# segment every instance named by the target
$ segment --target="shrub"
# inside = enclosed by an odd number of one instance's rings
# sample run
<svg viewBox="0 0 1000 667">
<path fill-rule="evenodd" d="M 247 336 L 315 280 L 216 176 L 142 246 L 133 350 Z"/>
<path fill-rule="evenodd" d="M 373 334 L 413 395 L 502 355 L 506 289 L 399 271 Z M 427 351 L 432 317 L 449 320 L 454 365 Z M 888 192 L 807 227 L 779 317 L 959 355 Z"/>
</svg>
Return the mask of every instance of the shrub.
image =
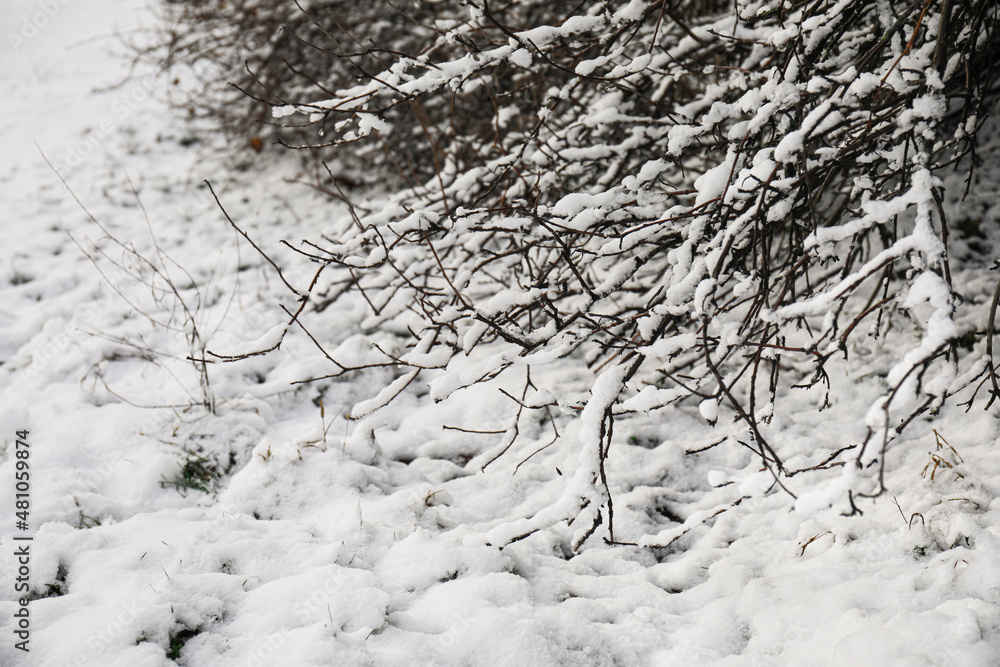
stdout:
<svg viewBox="0 0 1000 667">
<path fill-rule="evenodd" d="M 531 518 L 491 532 L 493 543 L 504 543 L 564 519 L 575 522 L 577 546 L 602 523 L 614 530 L 605 464 L 615 417 L 695 399 L 711 421 L 723 405 L 745 429 L 743 439 L 780 486 L 793 472 L 762 431 L 778 394 L 793 385 L 829 385 L 825 367 L 866 330 L 877 338 L 888 317 L 922 309 L 910 347 L 884 376 L 887 389 L 865 417 L 869 435 L 815 467 L 845 466 L 850 498 L 883 494 L 885 449 L 913 420 L 968 386 L 988 384 L 994 399 L 1000 390 L 981 339 L 992 339 L 992 320 L 971 331 L 956 325 L 958 299 L 949 252 L 943 170 L 957 167 L 971 184 L 978 136 L 997 98 L 998 6 L 985 0 L 672 2 L 451 2 L 409 2 L 395 13 L 329 12 L 328 2 L 305 6 L 297 21 L 317 29 L 301 39 L 317 52 L 306 75 L 290 65 L 272 102 L 274 117 L 302 131 L 303 120 L 324 133 L 304 145 L 329 148 L 409 184 L 390 196 L 353 207 L 337 231 L 299 249 L 330 274 L 310 298 L 324 307 L 353 293 L 364 296 L 378 325 L 409 340 L 404 353 L 384 356 L 402 374 L 379 398 L 354 409 L 356 420 L 380 408 L 420 374 L 431 374 L 431 396 L 437 400 L 509 372 L 582 355 L 595 371 L 590 401 L 578 407 L 556 392 L 528 408 L 580 407 L 582 461 L 559 502 Z M 333 375 L 366 366 L 334 359 Z M 971 353 L 957 343 L 971 333 Z"/>
<path fill-rule="evenodd" d="M 434 36 L 385 3 L 350 2 L 339 0 L 301 4 L 287 0 L 170 0 L 162 7 L 158 30 L 131 45 L 138 60 L 154 62 L 162 70 L 176 74 L 173 102 L 191 117 L 206 121 L 232 139 L 235 148 L 250 146 L 259 151 L 269 142 L 292 143 L 314 138 L 314 131 L 305 136 L 294 125 L 279 127 L 269 122 L 271 105 L 282 104 L 317 90 L 330 90 L 349 85 L 368 72 L 378 71 L 385 53 L 360 45 L 354 31 L 360 30 L 365 39 L 408 49 Z M 307 153 L 314 158 L 320 151 L 309 145 Z"/>
</svg>

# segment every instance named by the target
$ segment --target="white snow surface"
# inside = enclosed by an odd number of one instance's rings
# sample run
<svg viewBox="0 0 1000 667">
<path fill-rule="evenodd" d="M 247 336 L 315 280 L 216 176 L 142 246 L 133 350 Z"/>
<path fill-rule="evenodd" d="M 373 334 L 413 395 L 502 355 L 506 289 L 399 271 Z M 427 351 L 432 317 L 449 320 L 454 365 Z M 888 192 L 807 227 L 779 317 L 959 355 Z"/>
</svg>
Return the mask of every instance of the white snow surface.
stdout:
<svg viewBox="0 0 1000 667">
<path fill-rule="evenodd" d="M 554 446 L 550 424 L 523 420 L 511 450 L 483 471 L 468 467 L 507 438 L 513 412 L 483 385 L 436 403 L 425 399 L 432 375 L 420 376 L 391 407 L 360 421 L 345 418 L 396 379 L 386 371 L 310 384 L 290 383 L 332 372 L 310 339 L 285 323 L 295 300 L 269 265 L 228 225 L 201 183 L 209 178 L 233 219 L 279 262 L 291 284 L 304 289 L 315 270 L 278 242 L 321 234 L 332 207 L 307 187 L 290 184 L 298 165 L 276 151 L 220 159 L 208 141 L 186 146 L 193 130 L 162 101 L 171 82 L 138 73 L 122 84 L 129 62 L 113 53 L 117 34 L 151 22 L 143 0 L 6 0 L 0 9 L 6 36 L 0 70 L 5 97 L 0 120 L 0 398 L 2 521 L 0 525 L 0 665 L 87 666 L 545 666 L 1000 665 L 1000 468 L 997 411 L 950 409 L 911 427 L 889 450 L 888 497 L 856 501 L 863 515 L 845 516 L 841 468 L 786 481 L 798 501 L 776 488 L 740 438 L 726 405 L 684 403 L 617 419 L 607 468 L 618 544 L 609 544 L 604 526 L 572 552 L 578 529 L 551 515 L 574 477 L 594 477 L 601 416 L 569 405 Z M 816 465 L 838 448 L 864 439 L 863 413 L 884 391 L 876 377 L 833 375 L 833 406 L 819 413 L 822 397 L 809 390 L 780 397 L 766 432 L 795 469 Z M 328 350 L 357 360 L 372 354 L 358 335 L 367 312 L 362 302 L 310 320 Z M 209 367 L 206 387 L 188 357 L 200 354 L 166 278 L 179 289 L 210 352 L 245 354 L 283 342 L 269 355 Z M 19 608 L 14 537 L 30 535 L 30 652 L 19 651 L 13 613 Z M 17 430 L 30 431 L 31 498 L 29 531 L 16 529 L 13 496 Z M 533 382 L 539 387 L 578 383 L 585 403 L 595 373 L 569 360 Z M 884 373 L 903 360 L 860 352 L 853 363 Z M 87 217 L 42 158 L 42 150 L 101 226 Z M 524 526 L 543 529 L 499 549 L 486 536 L 513 537 Z M 936 292 L 927 289 L 908 298 L 933 305 Z M 643 395 L 635 410 L 668 404 Z M 970 282 L 969 294 L 988 294 L 993 286 Z M 531 54 L 517 52 L 510 59 L 525 67 Z M 950 448 L 939 448 L 932 428 L 946 438 Z M 609 372 L 598 388 L 624 379 Z"/>
</svg>

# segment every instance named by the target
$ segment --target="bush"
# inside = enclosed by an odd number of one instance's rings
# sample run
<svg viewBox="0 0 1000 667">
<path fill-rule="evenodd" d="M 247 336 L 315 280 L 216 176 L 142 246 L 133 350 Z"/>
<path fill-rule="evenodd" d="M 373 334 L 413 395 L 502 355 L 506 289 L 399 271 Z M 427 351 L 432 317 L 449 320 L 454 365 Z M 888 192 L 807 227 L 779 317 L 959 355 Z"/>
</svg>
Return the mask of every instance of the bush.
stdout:
<svg viewBox="0 0 1000 667">
<path fill-rule="evenodd" d="M 173 102 L 193 118 L 205 120 L 230 138 L 235 148 L 250 146 L 259 151 L 268 143 L 298 143 L 314 137 L 315 132 L 303 133 L 295 125 L 279 127 L 269 122 L 271 105 L 287 103 L 304 95 L 351 85 L 367 72 L 378 71 L 384 54 L 359 45 L 352 31 L 362 29 L 365 38 L 407 49 L 434 37 L 385 3 L 348 2 L 341 0 L 300 4 L 289 0 L 168 0 L 161 10 L 160 30 L 132 46 L 138 60 L 155 62 L 162 70 L 176 74 Z M 316 146 L 306 146 L 308 155 L 314 157 L 322 153 Z"/>
<path fill-rule="evenodd" d="M 301 133 L 304 120 L 323 135 L 304 145 L 329 148 L 382 174 L 393 173 L 408 185 L 390 196 L 354 206 L 337 231 L 300 249 L 328 273 L 310 297 L 316 309 L 358 293 L 370 304 L 375 325 L 409 340 L 404 353 L 384 356 L 402 374 L 379 398 L 354 409 L 355 420 L 383 406 L 419 375 L 429 373 L 435 401 L 506 373 L 583 355 L 595 372 L 590 399 L 582 407 L 556 391 L 526 408 L 580 407 L 582 461 L 559 503 L 533 517 L 490 533 L 501 544 L 562 520 L 574 521 L 577 546 L 602 523 L 614 530 L 605 464 L 615 418 L 694 399 L 711 422 L 724 406 L 743 426 L 742 443 L 754 450 L 779 487 L 793 473 L 762 431 L 777 395 L 793 386 L 829 385 L 826 366 L 866 330 L 877 338 L 889 319 L 920 310 L 910 348 L 884 376 L 887 389 L 866 416 L 868 437 L 843 449 L 814 469 L 843 465 L 851 480 L 847 500 L 884 493 L 885 448 L 914 420 L 966 387 L 988 383 L 992 401 L 999 392 L 991 358 L 992 319 L 971 330 L 955 324 L 960 307 L 949 254 L 943 170 L 956 167 L 971 184 L 977 139 L 997 98 L 998 6 L 984 0 L 752 2 L 444 2 L 408 2 L 397 14 L 355 9 L 338 15 L 329 2 L 305 6 L 296 25 L 313 27 L 286 54 L 288 69 L 274 75 L 273 116 Z M 337 359 L 333 376 L 366 366 Z M 296 71 L 307 44 L 309 72 Z M 276 13 L 283 3 L 253 3 Z"/>
</svg>

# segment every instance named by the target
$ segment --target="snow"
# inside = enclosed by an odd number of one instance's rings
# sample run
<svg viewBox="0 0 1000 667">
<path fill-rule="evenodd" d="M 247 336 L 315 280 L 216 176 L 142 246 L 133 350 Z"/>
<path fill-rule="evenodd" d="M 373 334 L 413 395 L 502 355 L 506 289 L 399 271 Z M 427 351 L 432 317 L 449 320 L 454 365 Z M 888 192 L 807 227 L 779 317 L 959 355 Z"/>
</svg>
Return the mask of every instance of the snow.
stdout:
<svg viewBox="0 0 1000 667">
<path fill-rule="evenodd" d="M 699 403 L 699 412 L 706 421 L 706 422 L 713 423 L 718 420 L 719 406 L 718 401 L 714 399 L 707 399 Z"/>
<path fill-rule="evenodd" d="M 453 357 L 446 376 L 427 345 L 408 350 L 384 349 L 414 365 L 400 374 L 377 367 L 357 376 L 291 384 L 337 371 L 282 309 L 297 305 L 272 270 L 232 229 L 200 184 L 208 177 L 234 220 L 278 260 L 291 284 L 306 285 L 317 268 L 280 245 L 330 227 L 330 203 L 295 181 L 297 163 L 264 153 L 224 159 L 212 147 L 182 147 L 193 130 L 162 102 L 168 84 L 144 73 L 115 90 L 129 63 L 108 53 L 114 33 L 151 20 L 142 0 L 43 3 L 9 0 L 2 10 L 16 30 L 47 6 L 45 24 L 0 59 L 5 99 L 0 131 L 5 150 L 0 169 L 0 420 L 5 444 L 0 454 L 4 524 L 0 525 L 0 664 L 5 666 L 468 665 L 994 665 L 1000 663 L 1000 470 L 997 413 L 948 407 L 914 427 L 891 449 L 886 498 L 856 500 L 864 515 L 845 516 L 844 498 L 858 471 L 850 465 L 788 480 L 798 498 L 781 492 L 746 444 L 752 440 L 708 382 L 700 401 L 677 402 L 686 391 L 630 381 L 622 359 L 591 364 L 560 358 L 569 335 L 523 357 L 473 347 L 488 326 L 480 321 L 455 335 L 468 356 Z M 860 348 L 828 362 L 838 401 L 820 413 L 815 392 L 790 393 L 756 406 L 792 469 L 812 467 L 886 423 L 881 380 L 861 377 L 878 366 L 892 382 L 965 329 L 953 322 L 950 293 L 933 264 L 941 249 L 927 208 L 916 232 L 860 268 L 873 274 L 886 257 L 919 252 L 926 264 L 902 299 L 922 337 L 916 350 L 897 346 L 890 330 L 883 352 Z M 17 429 L 30 429 L 32 477 L 31 652 L 18 651 L 11 616 L 17 608 L 12 440 Z M 361 302 L 310 314 L 313 329 L 333 359 L 386 361 L 362 336 L 371 311 Z M 671 256 L 677 280 L 664 310 L 643 316 L 644 336 L 670 316 L 670 300 L 714 298 L 705 260 L 683 244 Z M 922 176 L 893 203 L 866 202 L 858 225 L 819 230 L 808 243 L 818 249 L 926 201 L 931 182 Z M 577 230 L 587 230 L 611 195 L 569 193 L 549 211 Z M 158 254 L 127 179 L 133 182 L 191 317 L 135 257 Z M 697 346 L 697 334 L 684 332 L 640 350 L 664 365 Z M 539 42 L 606 27 L 603 17 L 576 17 L 557 28 L 521 34 Z M 769 317 L 824 316 L 846 283 Z M 726 192 L 734 156 L 699 179 L 699 203 Z M 139 255 L 129 255 L 84 215 L 42 159 L 39 147 L 106 229 Z M 280 351 L 234 363 L 208 364 L 206 388 L 191 358 L 253 353 L 280 342 Z M 616 546 L 603 542 L 605 524 L 586 539 L 605 492 L 614 501 Z M 540 293 L 513 290 L 482 299 L 481 312 L 500 312 Z M 669 132 L 669 154 L 678 155 L 703 129 L 680 124 Z M 378 244 L 353 247 L 359 267 L 386 261 L 388 252 Z M 969 299 L 988 299 L 994 284 L 955 274 Z M 660 3 L 620 2 L 613 20 L 635 20 Z M 792 159 L 809 129 L 790 131 L 773 158 Z M 505 442 L 512 424 L 520 430 L 510 452 L 483 470 L 484 455 Z M 921 389 L 932 394 L 964 380 L 944 369 Z M 418 211 L 392 228 L 421 230 L 437 213 Z M 667 161 L 649 161 L 632 184 L 637 188 L 657 177 Z M 455 388 L 509 367 L 513 373 L 456 395 Z M 531 50 L 510 47 L 502 55 L 523 68 L 531 63 Z M 866 73 L 847 94 L 866 95 L 879 81 Z M 389 130 L 377 116 L 366 116 L 360 132 Z M 635 268 L 624 264 L 606 272 L 609 286 Z M 940 114 L 937 98 L 927 97 L 917 116 Z M 204 337 L 204 348 L 188 340 L 192 321 Z M 767 179 L 775 164 L 765 159 L 753 173 Z M 608 487 L 597 485 L 605 446 Z M 596 59 L 577 66 L 582 75 L 604 66 Z M 726 345 L 740 332 L 709 330 Z M 615 411 L 615 432 L 607 439 L 605 415 Z M 934 431 L 947 437 L 954 454 L 938 446 Z M 199 461 L 218 474 L 196 479 Z M 499 387 L 526 405 L 497 398 Z M 391 410 L 375 410 L 399 392 Z"/>
<path fill-rule="evenodd" d="M 273 349 L 279 345 L 288 328 L 287 323 L 281 323 L 274 326 L 260 337 L 254 340 L 241 342 L 225 348 L 227 356 L 237 356 L 257 354 L 261 352 Z"/>
<path fill-rule="evenodd" d="M 531 65 L 532 59 L 530 51 L 522 48 L 511 54 L 509 58 L 510 62 L 519 67 L 527 68 Z"/>
</svg>

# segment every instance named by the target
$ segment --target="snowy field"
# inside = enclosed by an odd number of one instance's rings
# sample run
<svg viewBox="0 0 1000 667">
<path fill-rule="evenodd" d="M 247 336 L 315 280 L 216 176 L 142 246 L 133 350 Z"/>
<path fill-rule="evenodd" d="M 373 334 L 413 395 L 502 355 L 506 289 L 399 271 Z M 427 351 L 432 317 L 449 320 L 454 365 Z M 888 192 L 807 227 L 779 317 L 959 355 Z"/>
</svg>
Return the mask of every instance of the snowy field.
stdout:
<svg viewBox="0 0 1000 667">
<path fill-rule="evenodd" d="M 574 527 L 559 524 L 499 549 L 491 543 L 558 499 L 579 461 L 573 438 L 581 420 L 521 420 L 514 449 L 479 471 L 503 444 L 500 434 L 518 417 L 490 394 L 469 392 L 435 405 L 423 399 L 427 386 L 413 386 L 377 421 L 345 418 L 392 377 L 375 371 L 351 379 L 293 384 L 329 372 L 312 339 L 291 329 L 277 352 L 203 370 L 191 360 L 263 349 L 278 338 L 294 301 L 273 268 L 231 227 L 202 182 L 207 178 L 232 219 L 282 267 L 284 279 L 300 286 L 312 276 L 302 258 L 280 244 L 315 235 L 338 209 L 304 183 L 297 163 L 272 147 L 225 157 L 164 101 L 173 82 L 130 69 L 117 38 L 153 20 L 139 0 L 5 0 L 0 8 L 4 39 L 0 61 L 0 392 L 2 522 L 0 665 L 126 667 L 185 666 L 639 666 L 988 666 L 1000 664 L 1000 468 L 997 409 L 949 407 L 911 427 L 889 452 L 886 496 L 857 503 L 863 515 L 844 516 L 840 468 L 789 479 L 798 499 L 773 488 L 753 454 L 736 446 L 711 446 L 727 436 L 725 414 L 712 429 L 693 404 L 618 423 L 609 466 L 617 546 L 593 536 L 576 554 L 569 549 Z M 858 350 L 832 374 L 834 405 L 820 413 L 814 392 L 791 393 L 767 433 L 793 455 L 791 469 L 813 467 L 838 448 L 864 437 L 863 414 L 885 388 L 876 377 L 895 362 L 891 337 L 883 349 Z M 311 329 L 338 355 L 360 357 L 365 303 L 312 313 Z M 592 372 L 581 362 L 568 361 L 532 383 L 579 385 L 583 402 Z M 14 477 L 25 459 L 31 477 L 26 530 L 18 527 Z M 989 302 L 993 276 L 955 276 L 966 299 Z M 996 203 L 996 189 L 974 195 Z"/>
</svg>

